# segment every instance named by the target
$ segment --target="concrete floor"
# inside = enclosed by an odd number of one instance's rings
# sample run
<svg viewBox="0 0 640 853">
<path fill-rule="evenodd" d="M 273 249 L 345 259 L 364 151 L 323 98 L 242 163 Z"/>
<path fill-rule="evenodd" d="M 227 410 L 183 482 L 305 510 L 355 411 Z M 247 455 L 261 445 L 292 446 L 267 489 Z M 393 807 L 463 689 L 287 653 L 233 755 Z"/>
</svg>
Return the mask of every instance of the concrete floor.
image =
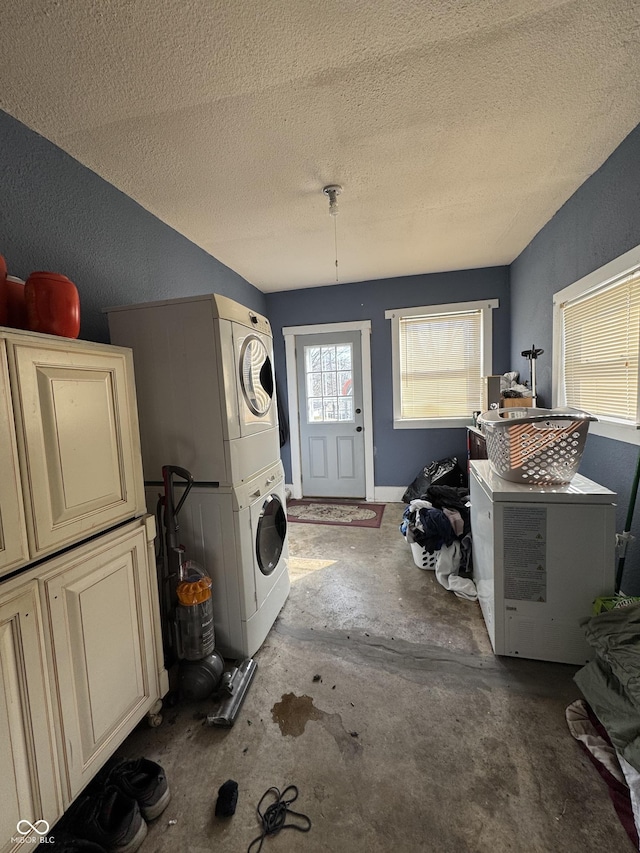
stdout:
<svg viewBox="0 0 640 853">
<path fill-rule="evenodd" d="M 307 835 L 288 830 L 266 840 L 263 849 L 272 853 L 468 853 L 564 853 L 634 849 L 613 810 L 605 784 L 568 732 L 564 708 L 580 694 L 571 681 L 576 667 L 493 656 L 478 604 L 459 599 L 439 586 L 433 574 L 416 568 L 398 527 L 404 505 L 388 503 L 380 530 L 294 523 L 289 525 L 292 589 L 287 603 L 256 659 L 259 669 L 233 729 L 207 728 L 203 719 L 209 704 L 179 705 L 164 712 L 164 724 L 156 730 L 141 725 L 127 740 L 118 754 L 153 758 L 165 768 L 174 795 L 167 811 L 151 825 L 141 853 L 192 853 L 244 851 L 260 831 L 255 808 L 266 788 L 296 784 L 300 793 L 295 807 L 310 817 L 313 826 Z M 214 817 L 218 787 L 229 778 L 239 782 L 237 814 L 227 820 Z"/>
</svg>

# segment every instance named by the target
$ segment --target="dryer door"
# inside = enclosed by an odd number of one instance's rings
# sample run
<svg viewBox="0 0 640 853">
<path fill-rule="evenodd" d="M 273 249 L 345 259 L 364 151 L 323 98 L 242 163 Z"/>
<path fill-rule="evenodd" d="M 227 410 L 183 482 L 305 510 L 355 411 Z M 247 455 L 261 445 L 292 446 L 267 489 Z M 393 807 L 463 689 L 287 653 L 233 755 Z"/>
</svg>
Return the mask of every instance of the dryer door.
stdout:
<svg viewBox="0 0 640 853">
<path fill-rule="evenodd" d="M 268 413 L 272 403 L 274 389 L 272 365 L 267 349 L 257 336 L 250 335 L 244 339 L 241 350 L 240 378 L 243 397 L 245 403 L 253 415 L 261 418 Z"/>
<path fill-rule="evenodd" d="M 276 568 L 280 561 L 286 541 L 287 525 L 286 513 L 283 504 L 278 496 L 270 493 L 264 501 L 259 516 L 256 534 L 256 555 L 258 567 L 263 575 L 269 576 Z"/>
<path fill-rule="evenodd" d="M 274 403 L 275 389 L 272 359 L 272 340 L 268 337 L 257 333 L 239 334 L 236 326 L 234 334 L 237 355 L 238 375 L 238 400 L 241 435 L 248 435 L 275 427 L 277 423 L 276 407 Z"/>
</svg>

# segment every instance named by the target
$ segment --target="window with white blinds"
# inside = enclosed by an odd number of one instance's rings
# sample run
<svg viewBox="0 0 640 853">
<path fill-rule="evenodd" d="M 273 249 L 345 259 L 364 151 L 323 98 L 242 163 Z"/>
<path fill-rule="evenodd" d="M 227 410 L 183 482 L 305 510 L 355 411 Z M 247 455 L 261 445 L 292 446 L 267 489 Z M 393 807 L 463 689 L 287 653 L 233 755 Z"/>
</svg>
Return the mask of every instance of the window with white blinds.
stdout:
<svg viewBox="0 0 640 853">
<path fill-rule="evenodd" d="M 392 321 L 392 352 L 394 383 L 394 424 L 395 428 L 460 426 L 469 421 L 473 411 L 482 409 L 482 377 L 491 372 L 491 308 L 497 306 L 497 301 L 478 303 L 465 303 L 388 311 L 385 316 Z"/>
<path fill-rule="evenodd" d="M 597 415 L 638 423 L 638 375 L 640 340 L 640 272 L 635 275 L 566 305 L 563 310 L 564 358 L 564 377 L 565 397 L 567 405 L 583 409 Z"/>
<path fill-rule="evenodd" d="M 401 375 L 401 418 L 416 418 L 468 417 L 471 412 L 480 408 L 482 396 L 481 347 L 481 311 L 420 317 L 402 318 L 399 323 Z"/>
<path fill-rule="evenodd" d="M 591 424 L 590 432 L 639 444 L 640 408 L 640 247 L 598 269 L 554 296 L 554 398 L 557 405 L 568 406 L 584 410 L 597 417 L 598 421 Z"/>
</svg>

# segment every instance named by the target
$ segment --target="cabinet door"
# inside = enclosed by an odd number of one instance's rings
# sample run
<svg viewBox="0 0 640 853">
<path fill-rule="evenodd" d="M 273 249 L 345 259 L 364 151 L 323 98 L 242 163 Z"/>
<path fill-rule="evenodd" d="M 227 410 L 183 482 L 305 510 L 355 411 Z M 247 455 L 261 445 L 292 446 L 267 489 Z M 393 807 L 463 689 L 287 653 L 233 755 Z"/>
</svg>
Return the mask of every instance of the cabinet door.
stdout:
<svg viewBox="0 0 640 853">
<path fill-rule="evenodd" d="M 131 354 L 128 350 L 63 342 L 45 342 L 16 338 L 9 342 L 9 358 L 19 451 L 25 491 L 27 527 L 32 558 L 52 552 L 144 511 L 144 499 L 141 493 L 142 474 Z"/>
<path fill-rule="evenodd" d="M 5 341 L 0 340 L 0 529 L 0 577 L 28 562 L 28 549 L 23 508 L 13 416 L 11 406 Z"/>
<path fill-rule="evenodd" d="M 9 591 L 0 589 L 0 853 L 21 849 L 24 841 L 38 841 L 38 834 L 29 831 L 29 824 L 39 830 L 45 830 L 44 821 L 52 825 L 63 812 L 58 785 L 53 725 L 48 692 L 41 616 L 36 585 L 34 581 Z"/>
<path fill-rule="evenodd" d="M 146 528 L 141 520 L 117 531 L 111 532 L 52 561 L 53 569 L 45 565 L 40 580 L 49 617 L 52 666 L 57 682 L 65 797 L 68 802 L 83 788 L 159 697 L 151 583 L 155 578 L 148 565 Z"/>
</svg>

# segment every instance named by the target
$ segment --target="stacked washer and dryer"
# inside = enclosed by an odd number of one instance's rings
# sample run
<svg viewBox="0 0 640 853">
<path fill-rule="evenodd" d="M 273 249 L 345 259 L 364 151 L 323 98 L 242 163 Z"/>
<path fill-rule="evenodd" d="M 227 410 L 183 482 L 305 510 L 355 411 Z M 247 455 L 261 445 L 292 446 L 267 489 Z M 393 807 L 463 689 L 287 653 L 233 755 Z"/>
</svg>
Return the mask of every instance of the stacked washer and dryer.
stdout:
<svg viewBox="0 0 640 853">
<path fill-rule="evenodd" d="M 172 464 L 188 469 L 195 483 L 179 515 L 180 541 L 185 546 L 187 559 L 196 560 L 212 578 L 216 648 L 227 658 L 250 658 L 262 645 L 289 593 L 287 525 L 283 469 L 281 464 L 273 363 L 272 333 L 268 319 L 226 297 L 214 294 L 107 309 L 111 341 L 133 349 L 147 505 L 154 507 L 162 481 L 162 465 Z"/>
</svg>

